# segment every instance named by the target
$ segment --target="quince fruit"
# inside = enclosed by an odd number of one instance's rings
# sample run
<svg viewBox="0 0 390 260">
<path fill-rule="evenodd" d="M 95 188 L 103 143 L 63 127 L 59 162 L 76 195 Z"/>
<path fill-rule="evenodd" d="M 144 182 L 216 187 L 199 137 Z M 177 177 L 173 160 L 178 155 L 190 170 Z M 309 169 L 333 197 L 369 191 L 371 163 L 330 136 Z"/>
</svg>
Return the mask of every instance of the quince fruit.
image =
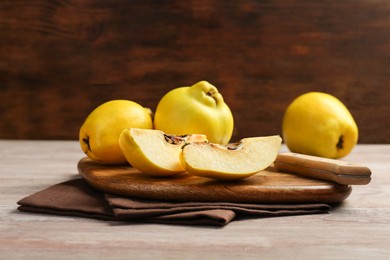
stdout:
<svg viewBox="0 0 390 260">
<path fill-rule="evenodd" d="M 153 127 L 152 117 L 150 109 L 143 107 L 137 103 L 129 100 L 113 100 L 102 104 L 96 108 L 88 115 L 80 129 L 79 134 L 79 143 L 84 153 L 90 158 L 95 161 L 106 164 L 125 164 L 127 161 L 122 152 L 119 146 L 119 137 L 123 129 L 133 127 L 152 129 Z"/>
<path fill-rule="evenodd" d="M 202 134 L 206 135 L 209 141 L 214 143 L 227 144 L 232 137 L 234 123 L 233 116 L 230 109 L 224 101 L 223 96 L 219 93 L 217 88 L 206 81 L 200 81 L 192 86 L 180 87 L 172 90 L 165 95 L 159 102 L 155 112 L 154 121 L 154 128 L 167 133 L 176 135 L 195 134 Z"/>
<path fill-rule="evenodd" d="M 129 128 L 131 129 L 124 129 L 121 134 L 119 140 L 119 144 L 122 151 L 128 162 L 137 169 L 146 174 L 152 176 L 172 176 L 184 172 L 185 169 L 181 162 L 181 157 L 182 147 L 191 142 L 207 142 L 207 139 L 205 135 L 195 134 L 178 136 L 167 134 L 159 130 Z"/>
<path fill-rule="evenodd" d="M 309 92 L 298 97 L 287 107 L 283 119 L 282 126 L 283 138 L 288 148 L 293 152 L 335 159 L 343 157 L 350 153 L 358 141 L 358 127 L 352 115 L 343 103 L 335 97 L 329 94 L 320 92 Z"/>
<path fill-rule="evenodd" d="M 270 166 L 275 160 L 280 149 L 282 140 L 279 135 L 272 136 L 243 138 L 239 142 L 226 145 L 222 145 L 210 143 L 192 143 L 183 147 L 182 158 L 183 162 L 188 173 L 193 175 L 211 178 L 219 180 L 236 180 L 249 177 Z"/>
</svg>

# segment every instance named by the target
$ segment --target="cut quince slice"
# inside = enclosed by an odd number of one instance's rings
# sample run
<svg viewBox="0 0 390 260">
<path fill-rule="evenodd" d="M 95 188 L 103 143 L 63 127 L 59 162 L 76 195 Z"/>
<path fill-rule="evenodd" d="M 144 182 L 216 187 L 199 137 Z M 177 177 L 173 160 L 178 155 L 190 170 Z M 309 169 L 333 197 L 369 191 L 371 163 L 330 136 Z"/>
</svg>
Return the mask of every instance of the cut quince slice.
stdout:
<svg viewBox="0 0 390 260">
<path fill-rule="evenodd" d="M 182 146 L 192 142 L 207 142 L 207 138 L 205 135 L 197 134 L 176 136 L 167 134 L 159 130 L 132 128 L 122 130 L 119 140 L 119 145 L 127 161 L 134 167 L 146 174 L 153 176 L 170 176 L 184 172 L 186 170 L 182 164 L 181 159 Z"/>
<path fill-rule="evenodd" d="M 245 178 L 253 175 L 271 165 L 275 160 L 280 149 L 282 140 L 280 136 L 276 135 L 275 136 L 255 137 L 245 138 L 238 142 L 233 144 L 229 144 L 225 146 L 211 143 L 195 143 L 189 144 L 183 147 L 182 159 L 188 173 L 193 175 L 211 178 L 219 180 L 236 180 Z"/>
</svg>

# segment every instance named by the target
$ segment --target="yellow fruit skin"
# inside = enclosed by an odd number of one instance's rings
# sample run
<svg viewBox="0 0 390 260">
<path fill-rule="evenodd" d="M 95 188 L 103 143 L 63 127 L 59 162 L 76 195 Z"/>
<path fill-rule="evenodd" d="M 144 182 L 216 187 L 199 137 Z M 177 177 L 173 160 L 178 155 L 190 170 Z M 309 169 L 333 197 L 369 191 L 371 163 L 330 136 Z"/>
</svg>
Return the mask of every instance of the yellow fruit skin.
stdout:
<svg viewBox="0 0 390 260">
<path fill-rule="evenodd" d="M 102 104 L 92 111 L 85 120 L 79 131 L 79 143 L 84 153 L 90 158 L 95 161 L 106 164 L 123 164 L 127 163 L 126 159 L 123 154 L 119 146 L 119 137 L 123 129 L 132 127 L 152 129 L 153 125 L 151 113 L 149 109 L 143 107 L 137 103 L 129 100 L 113 100 Z"/>
<path fill-rule="evenodd" d="M 222 144 L 227 144 L 230 140 L 233 132 L 234 120 L 230 109 L 224 101 L 222 96 L 215 87 L 206 81 L 201 81 L 190 87 L 182 87 L 174 89 L 167 93 L 160 101 L 157 107 L 154 118 L 154 128 L 169 134 L 179 135 L 192 134 L 205 134 L 210 142 Z"/>
<path fill-rule="evenodd" d="M 335 159 L 344 157 L 352 151 L 358 140 L 358 128 L 354 119 L 349 111 L 342 102 L 335 97 L 329 94 L 320 92 L 310 92 L 297 97 L 288 107 L 284 115 L 282 125 L 283 139 L 289 149 L 293 152 Z M 342 142 L 339 141 L 342 137 Z"/>
</svg>

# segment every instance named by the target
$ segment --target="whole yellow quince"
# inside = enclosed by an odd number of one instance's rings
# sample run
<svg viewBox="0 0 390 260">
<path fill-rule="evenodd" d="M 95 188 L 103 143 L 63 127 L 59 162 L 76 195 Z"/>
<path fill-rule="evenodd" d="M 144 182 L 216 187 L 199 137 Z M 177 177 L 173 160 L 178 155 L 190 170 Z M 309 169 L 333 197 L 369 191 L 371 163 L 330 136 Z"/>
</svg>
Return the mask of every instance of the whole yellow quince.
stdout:
<svg viewBox="0 0 390 260">
<path fill-rule="evenodd" d="M 287 108 L 283 118 L 282 125 L 283 139 L 289 149 L 293 152 L 335 159 L 343 157 L 350 153 L 358 141 L 358 127 L 352 115 L 343 103 L 338 99 L 330 94 L 319 92 L 310 92 L 297 97 Z"/>
<path fill-rule="evenodd" d="M 154 123 L 154 128 L 169 134 L 179 135 L 194 134 L 205 134 L 210 142 L 222 144 L 227 144 L 232 137 L 234 123 L 233 116 L 230 109 L 224 101 L 223 97 L 216 87 L 206 81 L 201 81 L 191 86 L 179 87 L 168 92 L 159 102 L 155 112 Z"/>
<path fill-rule="evenodd" d="M 151 129 L 153 128 L 152 115 L 150 109 L 143 107 L 137 103 L 129 100 L 113 100 L 102 104 L 92 111 L 85 120 L 79 131 L 79 142 L 84 153 L 90 158 L 95 161 L 106 164 L 125 164 L 127 161 L 119 146 L 119 137 L 123 129 L 133 127 Z"/>
</svg>

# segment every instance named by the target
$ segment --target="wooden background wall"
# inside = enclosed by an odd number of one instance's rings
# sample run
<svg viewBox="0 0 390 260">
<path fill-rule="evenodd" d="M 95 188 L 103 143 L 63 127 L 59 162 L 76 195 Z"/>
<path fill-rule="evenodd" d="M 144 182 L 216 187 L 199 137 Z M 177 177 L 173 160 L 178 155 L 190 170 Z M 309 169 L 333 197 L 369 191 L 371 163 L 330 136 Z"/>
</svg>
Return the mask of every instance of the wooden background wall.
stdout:
<svg viewBox="0 0 390 260">
<path fill-rule="evenodd" d="M 200 80 L 207 80 L 217 86 L 232 110 L 236 120 L 234 138 L 280 133 L 283 111 L 295 96 L 310 91 L 325 91 L 338 97 L 349 107 L 360 127 L 360 143 L 390 143 L 390 137 L 390 1 L 366 0 L 326 0 L 322 1 L 274 0 L 229 1 L 219 0 L 164 1 L 154 0 L 0 0 L 0 139 L 77 139 L 79 128 L 87 114 L 96 106 L 110 99 L 130 99 L 154 110 L 161 96 L 172 88 L 192 84 Z"/>
</svg>

